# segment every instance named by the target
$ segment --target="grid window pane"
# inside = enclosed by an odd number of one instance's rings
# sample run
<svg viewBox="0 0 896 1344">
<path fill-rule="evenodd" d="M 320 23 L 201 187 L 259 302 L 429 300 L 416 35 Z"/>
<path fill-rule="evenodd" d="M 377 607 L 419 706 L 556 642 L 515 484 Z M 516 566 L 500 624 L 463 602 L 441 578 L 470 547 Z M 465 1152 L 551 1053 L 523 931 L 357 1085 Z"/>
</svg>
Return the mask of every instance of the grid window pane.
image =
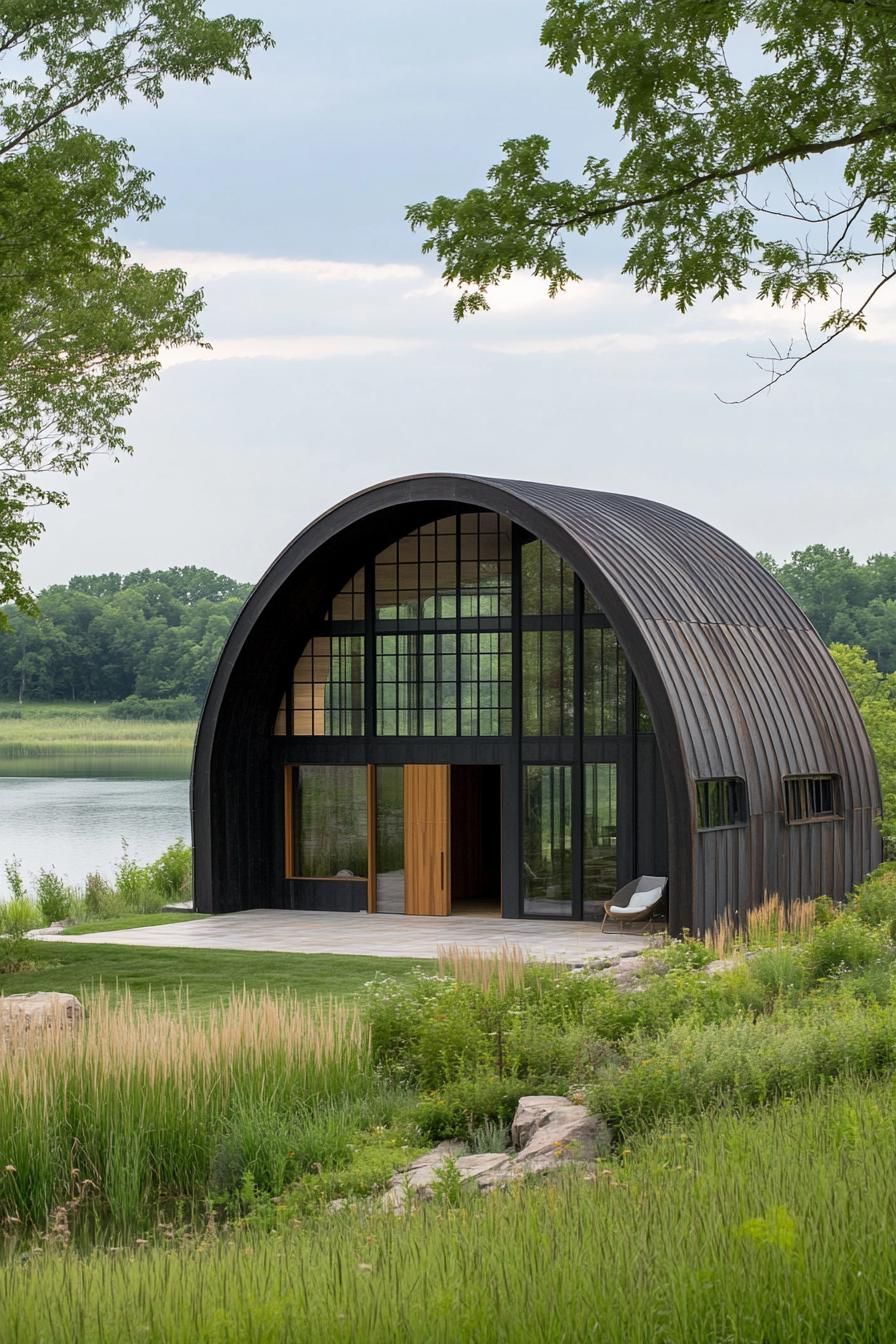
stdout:
<svg viewBox="0 0 896 1344">
<path fill-rule="evenodd" d="M 586 736 L 621 735 L 626 732 L 626 698 L 627 664 L 614 632 L 611 628 L 586 627 L 583 633 L 583 727 Z"/>
<path fill-rule="evenodd" d="M 307 645 L 294 670 L 293 683 L 293 734 L 299 736 L 356 736 L 364 733 L 364 637 L 360 635 L 315 636 Z"/>
</svg>

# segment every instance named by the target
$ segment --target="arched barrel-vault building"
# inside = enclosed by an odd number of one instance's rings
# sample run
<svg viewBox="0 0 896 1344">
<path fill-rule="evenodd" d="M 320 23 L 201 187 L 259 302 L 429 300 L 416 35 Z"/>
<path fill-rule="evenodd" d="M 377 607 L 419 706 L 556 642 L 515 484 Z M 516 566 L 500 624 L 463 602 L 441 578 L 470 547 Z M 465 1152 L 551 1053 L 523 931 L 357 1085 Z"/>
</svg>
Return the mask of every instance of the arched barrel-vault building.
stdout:
<svg viewBox="0 0 896 1344">
<path fill-rule="evenodd" d="M 777 894 L 786 901 L 826 894 L 838 899 L 879 862 L 879 781 L 867 736 L 848 689 L 809 620 L 764 568 L 730 539 L 686 513 L 643 499 L 557 486 L 452 475 L 426 475 L 390 482 L 355 495 L 310 524 L 276 560 L 253 592 L 227 640 L 203 710 L 194 757 L 192 803 L 197 908 L 209 912 L 261 906 L 438 914 L 489 909 L 508 917 L 600 917 L 604 898 L 639 873 L 668 875 L 670 929 L 702 931 Z"/>
</svg>

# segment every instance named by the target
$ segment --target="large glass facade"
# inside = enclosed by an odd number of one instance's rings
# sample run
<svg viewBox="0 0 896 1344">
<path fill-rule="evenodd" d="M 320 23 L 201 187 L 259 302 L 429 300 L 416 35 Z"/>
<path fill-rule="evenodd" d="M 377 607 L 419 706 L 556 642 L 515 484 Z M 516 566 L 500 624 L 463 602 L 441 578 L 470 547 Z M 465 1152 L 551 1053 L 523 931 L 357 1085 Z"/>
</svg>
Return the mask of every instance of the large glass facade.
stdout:
<svg viewBox="0 0 896 1344">
<path fill-rule="evenodd" d="M 367 770 L 365 766 L 325 765 L 300 765 L 291 770 L 292 814 L 292 876 L 300 878 L 365 878 L 368 870 L 367 811 Z"/>
<path fill-rule="evenodd" d="M 352 747 L 352 759 L 375 761 L 375 792 L 370 798 L 376 908 L 400 914 L 405 909 L 403 741 L 416 738 L 405 761 L 499 762 L 502 781 L 513 771 L 512 809 L 496 813 L 495 824 L 507 843 L 506 829 L 524 821 L 513 871 L 521 874 L 523 912 L 532 916 L 602 917 L 602 904 L 628 876 L 632 845 L 616 847 L 621 772 L 631 768 L 636 734 L 652 727 L 615 632 L 595 599 L 569 565 L 548 545 L 493 512 L 456 511 L 422 524 L 370 555 L 315 620 L 274 719 L 275 734 L 296 740 L 315 738 L 312 761 L 326 758 L 326 739 L 367 739 Z M 367 872 L 367 766 L 310 764 L 294 768 L 291 876 L 304 877 L 364 877 Z M 479 757 L 463 741 L 493 739 L 487 754 Z M 455 739 L 443 756 L 434 739 Z M 334 763 L 345 749 L 334 743 Z"/>
</svg>

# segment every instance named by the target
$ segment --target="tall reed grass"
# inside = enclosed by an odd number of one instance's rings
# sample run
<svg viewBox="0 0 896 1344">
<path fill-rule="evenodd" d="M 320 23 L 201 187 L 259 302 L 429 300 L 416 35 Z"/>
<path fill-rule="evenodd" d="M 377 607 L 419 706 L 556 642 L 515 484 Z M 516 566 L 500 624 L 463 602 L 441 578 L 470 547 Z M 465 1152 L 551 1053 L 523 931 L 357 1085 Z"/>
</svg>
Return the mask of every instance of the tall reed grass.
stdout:
<svg viewBox="0 0 896 1344">
<path fill-rule="evenodd" d="M 458 981 L 475 985 L 485 993 L 495 988 L 501 996 L 513 989 L 519 988 L 525 981 L 526 970 L 530 963 L 520 945 L 504 944 L 500 949 L 494 950 L 458 945 L 444 945 L 437 948 L 439 976 L 449 976 Z"/>
<path fill-rule="evenodd" d="M 892 1284 L 896 1275 L 896 1118 L 892 1080 L 869 1085 L 842 1083 L 791 1106 L 749 1116 L 712 1115 L 691 1126 L 642 1135 L 622 1158 L 547 1186 L 527 1186 L 450 1206 L 434 1204 L 405 1217 L 353 1209 L 275 1236 L 207 1236 L 197 1244 L 175 1249 L 132 1248 L 86 1258 L 51 1253 L 0 1267 L 5 1337 L 20 1344 L 121 1344 L 137 1340 L 160 1344 L 336 1344 L 344 1341 L 503 1344 L 571 1344 L 588 1338 L 611 1344 L 694 1344 L 701 1341 L 735 1341 L 739 1344 L 888 1344 L 896 1339 Z"/>
<path fill-rule="evenodd" d="M 756 947 L 781 946 L 785 941 L 811 938 L 816 922 L 816 906 L 814 901 L 783 901 L 778 893 L 767 894 L 760 905 L 747 911 L 745 919 L 739 920 L 728 911 L 707 932 L 704 940 L 719 958 L 725 957 L 739 947 Z"/>
<path fill-rule="evenodd" d="M 138 1009 L 127 996 L 113 1003 L 105 994 L 94 998 L 81 1028 L 27 1029 L 24 1023 L 11 1026 L 0 1043 L 0 1218 L 40 1229 L 53 1216 L 125 1228 L 144 1224 L 166 1200 L 196 1201 L 237 1186 L 248 1170 L 257 1184 L 275 1190 L 301 1171 L 308 1124 L 320 1126 L 322 1113 L 359 1096 L 370 1083 L 367 1034 L 354 1008 L 336 1002 L 309 1004 L 287 997 L 243 993 L 196 1018 L 185 997 L 161 1011 Z"/>
</svg>

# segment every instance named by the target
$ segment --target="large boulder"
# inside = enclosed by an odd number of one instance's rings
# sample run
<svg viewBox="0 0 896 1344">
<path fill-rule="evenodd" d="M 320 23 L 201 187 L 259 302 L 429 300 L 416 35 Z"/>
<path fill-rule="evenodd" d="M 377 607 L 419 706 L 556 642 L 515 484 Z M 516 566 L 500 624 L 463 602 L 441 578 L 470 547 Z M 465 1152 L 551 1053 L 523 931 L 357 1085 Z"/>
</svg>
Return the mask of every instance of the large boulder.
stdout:
<svg viewBox="0 0 896 1344">
<path fill-rule="evenodd" d="M 76 1027 L 83 1019 L 83 1006 L 76 996 L 66 993 L 44 991 L 0 996 L 0 1029 L 28 1030 L 34 1027 Z"/>
<path fill-rule="evenodd" d="M 591 1114 L 586 1107 L 559 1096 L 529 1096 L 520 1099 L 511 1129 L 512 1142 L 519 1150 L 512 1160 L 515 1174 L 520 1175 L 551 1170 L 568 1161 L 591 1162 L 610 1150 L 611 1140 L 609 1129 L 601 1117 Z"/>
<path fill-rule="evenodd" d="M 446 1161 L 453 1161 L 460 1182 L 487 1191 L 528 1175 L 549 1171 L 569 1162 L 589 1163 L 610 1150 L 611 1139 L 607 1125 L 600 1117 L 590 1114 L 585 1107 L 560 1096 L 531 1096 L 520 1099 L 511 1128 L 511 1138 L 515 1151 L 466 1155 L 464 1144 L 454 1141 L 442 1142 L 390 1179 L 384 1197 L 384 1206 L 400 1212 L 412 1198 L 430 1199 L 444 1175 Z"/>
</svg>

